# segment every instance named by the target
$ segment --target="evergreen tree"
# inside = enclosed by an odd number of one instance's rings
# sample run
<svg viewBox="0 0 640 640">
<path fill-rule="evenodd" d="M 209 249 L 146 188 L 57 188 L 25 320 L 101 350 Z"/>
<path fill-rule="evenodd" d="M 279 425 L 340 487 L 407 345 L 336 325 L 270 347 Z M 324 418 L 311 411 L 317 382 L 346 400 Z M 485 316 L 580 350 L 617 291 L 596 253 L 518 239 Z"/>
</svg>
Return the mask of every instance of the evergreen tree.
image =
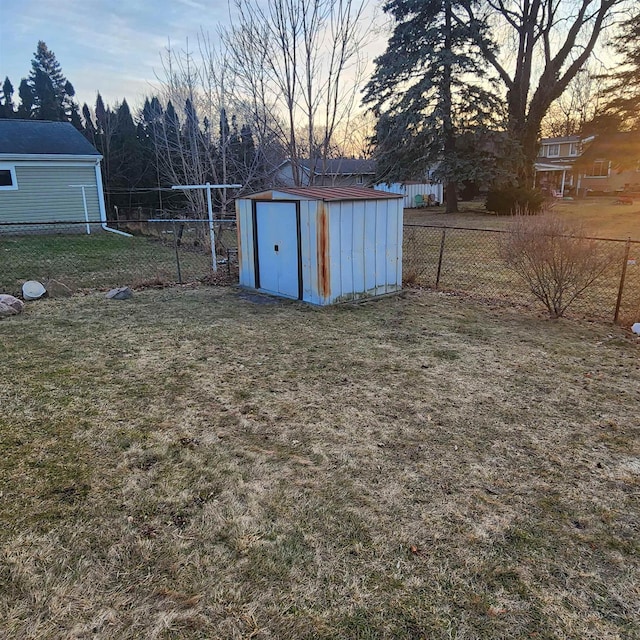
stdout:
<svg viewBox="0 0 640 640">
<path fill-rule="evenodd" d="M 17 114 L 19 118 L 26 119 L 32 118 L 34 109 L 35 99 L 32 88 L 29 84 L 27 79 L 23 78 L 20 83 L 18 91 L 20 100 L 20 106 L 18 107 Z"/>
<path fill-rule="evenodd" d="M 67 81 L 62 72 L 61 67 L 54 54 L 43 41 L 39 41 L 32 62 L 32 68 L 28 81 L 34 97 L 34 116 L 38 119 L 43 119 L 59 121 L 67 121 L 71 119 L 74 108 L 73 98 L 75 92 L 71 83 Z"/>
<path fill-rule="evenodd" d="M 495 124 L 495 115 L 501 112 L 499 100 L 488 90 L 489 83 L 479 51 L 474 45 L 479 38 L 486 38 L 487 25 L 465 22 L 466 8 L 477 0 L 389 0 L 383 9 L 394 17 L 396 24 L 384 54 L 375 60 L 376 70 L 366 89 L 365 102 L 369 103 L 378 119 L 374 138 L 380 178 L 390 182 L 424 177 L 431 168 L 434 176 L 446 184 L 447 213 L 457 211 L 456 184 L 462 181 L 488 179 L 487 170 L 491 166 L 489 154 L 482 151 L 482 143 L 477 140 L 484 127 Z"/>
<path fill-rule="evenodd" d="M 617 72 L 610 76 L 611 83 L 605 91 L 605 96 L 608 100 L 601 113 L 596 116 L 597 121 L 603 129 L 603 123 L 615 123 L 619 127 L 628 129 L 640 127 L 640 12 L 623 22 L 619 35 L 614 39 L 613 44 L 615 50 L 622 58 L 622 64 Z"/>
<path fill-rule="evenodd" d="M 84 122 L 84 126 L 83 131 L 85 136 L 95 147 L 96 143 L 96 128 L 93 122 L 89 107 L 85 102 L 82 108 L 82 114 Z"/>
<path fill-rule="evenodd" d="M 8 77 L 6 77 L 2 86 L 2 100 L 0 103 L 0 118 L 12 118 L 15 114 L 15 107 L 13 101 L 14 88 Z"/>
</svg>

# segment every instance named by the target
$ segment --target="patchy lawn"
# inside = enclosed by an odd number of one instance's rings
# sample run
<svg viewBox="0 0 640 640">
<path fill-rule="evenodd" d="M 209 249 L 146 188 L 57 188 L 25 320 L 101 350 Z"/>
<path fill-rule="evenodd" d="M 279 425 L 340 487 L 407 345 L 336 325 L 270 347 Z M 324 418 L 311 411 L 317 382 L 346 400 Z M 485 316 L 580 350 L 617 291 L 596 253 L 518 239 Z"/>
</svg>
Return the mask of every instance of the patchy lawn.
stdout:
<svg viewBox="0 0 640 640">
<path fill-rule="evenodd" d="M 322 309 L 244 295 L 229 289 L 182 289 L 138 292 L 131 301 L 117 302 L 95 295 L 31 303 L 24 314 L 0 322 L 0 521 L 0 636 L 10 638 L 390 638 L 640 638 L 639 432 L 640 380 L 638 342 L 615 328 L 524 316 L 508 308 L 488 308 L 444 294 L 415 292 L 370 303 Z"/>
<path fill-rule="evenodd" d="M 602 197 L 591 197 L 579 200 L 563 200 L 555 203 L 554 210 L 584 225 L 588 232 L 599 237 L 640 240 L 640 200 L 632 205 L 615 204 L 616 197 Z M 485 229 L 503 229 L 509 224 L 509 217 L 496 215 L 485 211 L 483 201 L 460 202 L 460 213 L 448 215 L 444 213 L 444 206 L 426 209 L 405 209 L 405 223 L 430 224 Z"/>
</svg>

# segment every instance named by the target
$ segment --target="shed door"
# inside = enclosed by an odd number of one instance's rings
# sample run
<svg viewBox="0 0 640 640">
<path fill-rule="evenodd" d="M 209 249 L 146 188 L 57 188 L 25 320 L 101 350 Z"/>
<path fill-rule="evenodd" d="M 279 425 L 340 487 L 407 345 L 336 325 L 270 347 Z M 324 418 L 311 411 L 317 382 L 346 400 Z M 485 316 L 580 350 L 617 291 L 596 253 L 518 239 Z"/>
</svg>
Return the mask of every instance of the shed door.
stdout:
<svg viewBox="0 0 640 640">
<path fill-rule="evenodd" d="M 256 202 L 256 213 L 255 226 L 257 238 L 257 285 L 260 289 L 283 296 L 299 299 L 301 290 L 300 281 L 299 256 L 300 252 L 299 241 L 298 217 L 296 203 L 290 202 Z"/>
</svg>

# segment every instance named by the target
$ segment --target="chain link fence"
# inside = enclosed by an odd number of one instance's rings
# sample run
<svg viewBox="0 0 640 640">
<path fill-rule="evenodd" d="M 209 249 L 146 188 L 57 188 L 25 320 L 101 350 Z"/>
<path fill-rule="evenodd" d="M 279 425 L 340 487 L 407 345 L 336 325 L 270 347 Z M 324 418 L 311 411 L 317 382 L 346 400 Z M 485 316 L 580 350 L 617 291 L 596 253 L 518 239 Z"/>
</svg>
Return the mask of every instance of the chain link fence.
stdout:
<svg viewBox="0 0 640 640">
<path fill-rule="evenodd" d="M 209 224 L 207 220 L 129 220 L 110 227 L 124 234 L 104 230 L 99 223 L 0 224 L 0 292 L 17 295 L 25 280 L 37 280 L 46 283 L 54 280 L 70 291 L 104 289 L 121 286 L 144 287 L 201 281 L 237 281 L 237 246 L 235 221 L 217 221 L 214 225 L 218 271 L 214 276 Z"/>
<path fill-rule="evenodd" d="M 130 237 L 104 230 L 99 223 L 86 223 L 18 224 L 0 224 L 0 293 L 18 294 L 25 280 L 56 281 L 71 291 L 105 289 L 120 286 L 144 287 L 196 282 L 237 283 L 237 238 L 234 220 L 217 220 L 214 225 L 218 271 L 213 273 L 210 228 L 207 220 L 169 218 L 126 220 L 108 224 L 117 231 L 128 233 Z M 404 226 L 403 269 L 405 284 L 447 291 L 456 291 L 495 301 L 505 301 L 537 308 L 542 307 L 518 275 L 508 267 L 503 257 L 502 245 L 508 232 L 476 229 L 408 224 Z M 615 253 L 615 258 L 604 274 L 575 301 L 569 311 L 570 315 L 626 324 L 640 321 L 640 242 L 603 239 L 595 239 L 598 251 Z"/>
<path fill-rule="evenodd" d="M 450 291 L 457 291 L 492 300 L 501 300 L 540 308 L 541 304 L 533 295 L 522 279 L 508 266 L 503 257 L 503 245 L 509 232 L 505 231 L 406 224 L 404 228 L 403 256 L 403 276 L 406 284 Z M 610 266 L 570 307 L 568 314 L 603 321 L 618 321 L 625 324 L 640 320 L 640 242 L 598 238 L 592 238 L 598 252 L 612 255 Z"/>
</svg>

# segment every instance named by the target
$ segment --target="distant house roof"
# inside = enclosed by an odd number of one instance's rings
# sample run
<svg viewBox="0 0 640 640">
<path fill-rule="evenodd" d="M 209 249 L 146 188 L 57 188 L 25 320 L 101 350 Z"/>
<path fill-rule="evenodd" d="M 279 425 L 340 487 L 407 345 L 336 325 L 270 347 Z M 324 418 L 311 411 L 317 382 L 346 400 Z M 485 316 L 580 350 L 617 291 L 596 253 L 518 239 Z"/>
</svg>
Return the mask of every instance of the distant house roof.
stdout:
<svg viewBox="0 0 640 640">
<path fill-rule="evenodd" d="M 375 174 L 376 170 L 376 161 L 369 159 L 336 158 L 326 160 L 324 166 L 324 173 L 327 175 L 354 175 Z M 323 173 L 323 161 L 319 159 L 315 161 L 314 172 L 317 176 Z M 301 159 L 300 163 L 307 171 L 311 171 L 312 163 L 309 159 Z"/>
<path fill-rule="evenodd" d="M 599 160 L 610 160 L 614 168 L 621 170 L 637 167 L 640 160 L 640 131 L 630 131 L 605 134 L 595 138 L 576 162 L 576 164 L 582 167 L 587 166 L 592 163 Z"/>
<path fill-rule="evenodd" d="M 249 195 L 247 199 L 258 200 L 280 200 L 284 199 L 307 200 L 320 200 L 328 202 L 335 201 L 364 200 L 392 199 L 403 198 L 403 194 L 390 193 L 369 188 L 348 186 L 344 187 L 319 187 L 280 187 L 269 190 Z"/>
<path fill-rule="evenodd" d="M 580 142 L 582 137 L 575 135 L 573 136 L 543 138 L 540 140 L 541 144 L 552 144 L 571 143 Z"/>
<path fill-rule="evenodd" d="M 15 156 L 20 155 L 34 155 L 95 156 L 97 160 L 101 155 L 90 142 L 70 123 L 33 120 L 11 119 L 0 119 L 0 156 L 7 155 Z"/>
</svg>

